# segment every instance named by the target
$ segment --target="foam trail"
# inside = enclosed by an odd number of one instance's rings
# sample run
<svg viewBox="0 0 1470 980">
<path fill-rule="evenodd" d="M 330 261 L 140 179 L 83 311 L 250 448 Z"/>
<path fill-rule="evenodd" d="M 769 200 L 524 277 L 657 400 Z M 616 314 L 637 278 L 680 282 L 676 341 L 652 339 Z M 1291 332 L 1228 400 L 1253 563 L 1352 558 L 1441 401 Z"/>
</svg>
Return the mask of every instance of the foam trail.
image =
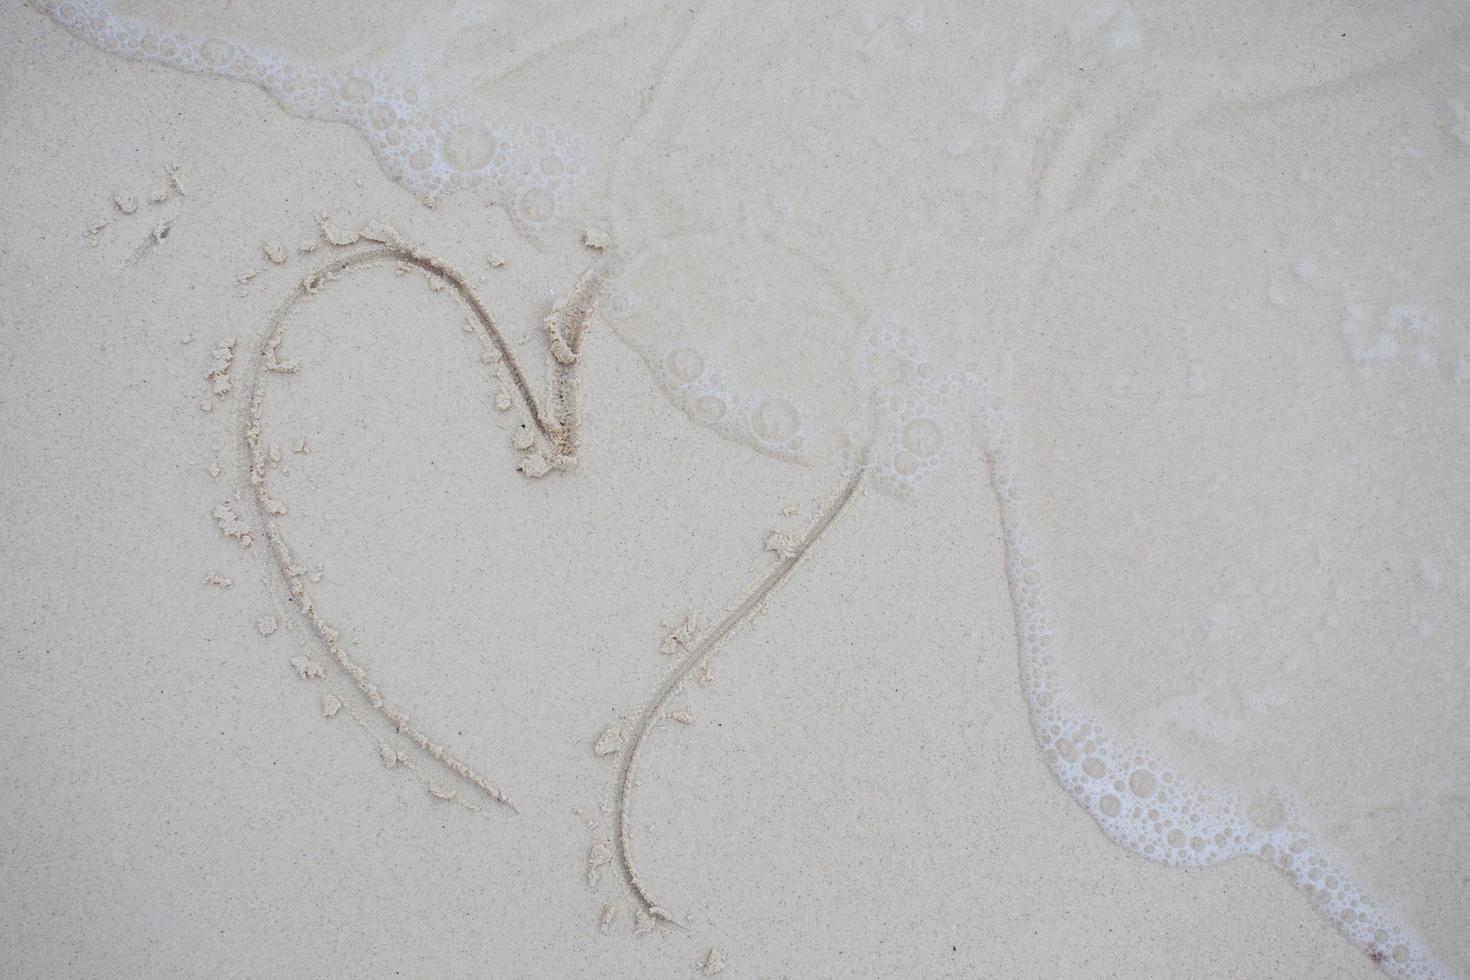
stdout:
<svg viewBox="0 0 1470 980">
<path fill-rule="evenodd" d="M 1118 737 L 1109 727 L 1083 710 L 1062 681 L 1065 663 L 1052 627 L 1050 603 L 1034 540 L 1025 520 L 1023 483 L 1018 469 L 1016 425 L 1009 403 L 994 382 L 983 379 L 973 385 L 979 405 L 977 417 L 985 441 L 992 488 L 999 511 L 1005 545 L 1005 568 L 1015 617 L 1021 681 L 1037 741 L 1057 781 L 1114 842 L 1138 854 L 1171 866 L 1202 867 L 1240 856 L 1252 856 L 1279 870 L 1340 932 L 1391 976 L 1412 980 L 1428 980 L 1447 976 L 1418 937 L 1391 919 L 1387 910 L 1372 900 L 1305 825 L 1298 808 L 1284 792 L 1269 793 L 1248 803 L 1168 766 L 1148 745 Z"/>
<path fill-rule="evenodd" d="M 467 110 L 457 92 L 437 91 L 428 78 L 433 59 L 420 55 L 412 44 L 376 60 L 336 64 L 315 64 L 278 48 L 221 35 L 208 36 L 121 14 L 99 0 L 28 0 L 31 4 L 88 45 L 125 58 L 250 83 L 265 91 L 287 112 L 298 117 L 349 124 L 368 142 L 384 172 L 431 205 L 440 195 L 472 187 L 488 187 L 522 231 L 535 233 L 566 217 L 588 193 L 595 170 L 589 146 L 567 126 L 539 121 L 483 118 Z M 422 49 L 441 47 L 452 37 L 453 25 L 435 25 L 414 39 Z"/>
</svg>

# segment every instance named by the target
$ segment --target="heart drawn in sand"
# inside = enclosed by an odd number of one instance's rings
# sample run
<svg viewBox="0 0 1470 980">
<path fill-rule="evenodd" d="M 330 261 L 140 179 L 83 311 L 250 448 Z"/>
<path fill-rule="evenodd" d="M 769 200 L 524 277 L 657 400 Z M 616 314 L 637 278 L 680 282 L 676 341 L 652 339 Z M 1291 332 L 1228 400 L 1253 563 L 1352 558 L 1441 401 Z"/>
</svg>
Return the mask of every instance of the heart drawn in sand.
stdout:
<svg viewBox="0 0 1470 980">
<path fill-rule="evenodd" d="M 480 333 L 504 388 L 523 403 L 528 420 L 514 436 L 519 471 L 530 478 L 574 470 L 581 435 L 578 401 L 578 371 L 583 338 L 603 292 L 620 267 L 616 253 L 600 255 L 544 320 L 549 366 L 546 398 L 537 398 L 504 333 L 464 276 L 447 263 L 409 244 L 390 229 L 375 225 L 363 234 L 367 242 L 308 275 L 273 311 L 246 373 L 249 400 L 240 420 L 239 453 L 250 491 L 246 496 L 256 534 L 266 539 L 268 561 L 288 595 L 291 614 L 320 657 L 297 667 L 305 673 L 338 675 L 349 713 L 375 736 L 385 763 L 414 771 L 436 797 L 455 800 L 474 811 L 494 807 L 515 811 L 509 796 L 483 773 L 462 760 L 390 702 L 344 644 L 338 630 L 321 617 L 309 593 L 310 573 L 295 557 L 278 521 L 286 509 L 270 494 L 271 453 L 261 434 L 267 380 L 271 374 L 296 372 L 298 365 L 279 356 L 286 323 L 298 304 L 347 271 L 363 266 L 388 264 L 417 269 L 455 293 L 469 313 L 466 328 Z M 866 453 L 857 453 L 845 477 L 802 535 L 784 541 L 773 564 L 708 628 L 679 637 L 679 655 L 625 736 L 619 734 L 609 838 L 594 845 L 593 858 L 616 866 L 641 917 L 649 921 L 674 922 L 674 918 L 652 899 L 633 863 L 626 821 L 639 752 L 667 705 L 688 678 L 791 572 L 849 502 L 864 474 Z"/>
</svg>

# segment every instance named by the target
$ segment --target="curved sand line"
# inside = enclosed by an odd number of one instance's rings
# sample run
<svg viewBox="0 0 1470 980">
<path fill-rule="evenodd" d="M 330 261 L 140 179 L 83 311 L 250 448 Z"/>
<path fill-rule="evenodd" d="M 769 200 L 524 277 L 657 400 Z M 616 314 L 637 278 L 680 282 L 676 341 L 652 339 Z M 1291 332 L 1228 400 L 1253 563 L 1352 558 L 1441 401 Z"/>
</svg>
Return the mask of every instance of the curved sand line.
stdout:
<svg viewBox="0 0 1470 980">
<path fill-rule="evenodd" d="M 594 264 L 545 320 L 555 367 L 550 373 L 549 409 L 534 396 L 502 332 L 480 298 L 459 271 L 436 258 L 405 243 L 390 231 L 373 238 L 381 244 L 343 255 L 310 274 L 272 311 L 249 373 L 251 400 L 241 419 L 238 435 L 242 465 L 254 490 L 250 495 L 256 523 L 270 543 L 272 562 L 288 591 L 288 604 L 327 660 L 349 676 L 368 709 L 386 720 L 392 731 L 377 736 L 385 763 L 392 766 L 401 762 L 429 783 L 419 770 L 388 744 L 393 733 L 404 737 L 441 767 L 470 786 L 476 794 L 514 811 L 515 807 L 499 788 L 448 752 L 387 701 L 365 671 L 338 642 L 338 631 L 322 620 L 306 591 L 305 569 L 296 564 L 274 517 L 280 507 L 269 495 L 267 485 L 268 453 L 261 440 L 262 411 L 268 374 L 284 370 L 277 357 L 286 322 L 298 303 L 319 291 L 339 274 L 354 267 L 387 262 L 409 264 L 444 280 L 455 290 L 499 355 L 538 432 L 551 446 L 550 468 L 570 468 L 578 442 L 574 374 L 582 335 L 600 296 L 606 259 Z M 354 718 L 366 726 L 362 712 L 349 710 Z M 429 788 L 436 797 L 449 798 L 430 783 Z"/>
<path fill-rule="evenodd" d="M 644 710 L 620 758 L 616 776 L 616 792 L 613 809 L 615 850 L 620 871 L 643 912 L 655 920 L 679 925 L 668 912 L 650 897 L 634 864 L 629 848 L 628 811 L 634 783 L 638 754 L 668 701 L 696 666 L 706 661 L 726 638 L 759 607 L 790 574 L 851 501 L 866 472 L 868 455 L 864 450 L 851 465 L 851 473 L 831 497 L 817 518 L 791 550 L 780 557 L 751 590 L 690 648 L 662 683 Z"/>
</svg>

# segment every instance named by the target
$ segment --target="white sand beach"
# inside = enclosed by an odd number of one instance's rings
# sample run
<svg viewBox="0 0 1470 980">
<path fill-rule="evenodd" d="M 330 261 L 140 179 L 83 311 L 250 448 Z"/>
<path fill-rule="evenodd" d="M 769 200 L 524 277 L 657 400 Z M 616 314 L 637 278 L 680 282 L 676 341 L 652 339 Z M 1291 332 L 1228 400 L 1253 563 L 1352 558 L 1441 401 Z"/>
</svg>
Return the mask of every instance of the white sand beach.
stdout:
<svg viewBox="0 0 1470 980">
<path fill-rule="evenodd" d="M 1470 977 L 1470 52 L 1464 5 L 1048 3 L 967 5 L 362 4 L 37 0 L 0 7 L 0 102 L 11 197 L 0 255 L 0 557 L 0 838 L 0 975 L 20 977 Z"/>
</svg>

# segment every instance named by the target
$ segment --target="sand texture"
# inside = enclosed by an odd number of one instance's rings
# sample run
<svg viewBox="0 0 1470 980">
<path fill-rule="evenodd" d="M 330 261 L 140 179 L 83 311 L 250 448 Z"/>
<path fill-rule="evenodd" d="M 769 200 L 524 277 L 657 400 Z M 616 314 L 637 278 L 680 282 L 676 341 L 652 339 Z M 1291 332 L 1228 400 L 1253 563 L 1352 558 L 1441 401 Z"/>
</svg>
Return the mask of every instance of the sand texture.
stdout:
<svg viewBox="0 0 1470 980">
<path fill-rule="evenodd" d="M 1 155 L 10 190 L 0 254 L 0 568 L 0 879 L 0 976 L 899 977 L 1470 977 L 1470 15 L 1458 4 L 958 4 L 934 6 L 537 5 L 33 0 L 0 7 Z"/>
</svg>

